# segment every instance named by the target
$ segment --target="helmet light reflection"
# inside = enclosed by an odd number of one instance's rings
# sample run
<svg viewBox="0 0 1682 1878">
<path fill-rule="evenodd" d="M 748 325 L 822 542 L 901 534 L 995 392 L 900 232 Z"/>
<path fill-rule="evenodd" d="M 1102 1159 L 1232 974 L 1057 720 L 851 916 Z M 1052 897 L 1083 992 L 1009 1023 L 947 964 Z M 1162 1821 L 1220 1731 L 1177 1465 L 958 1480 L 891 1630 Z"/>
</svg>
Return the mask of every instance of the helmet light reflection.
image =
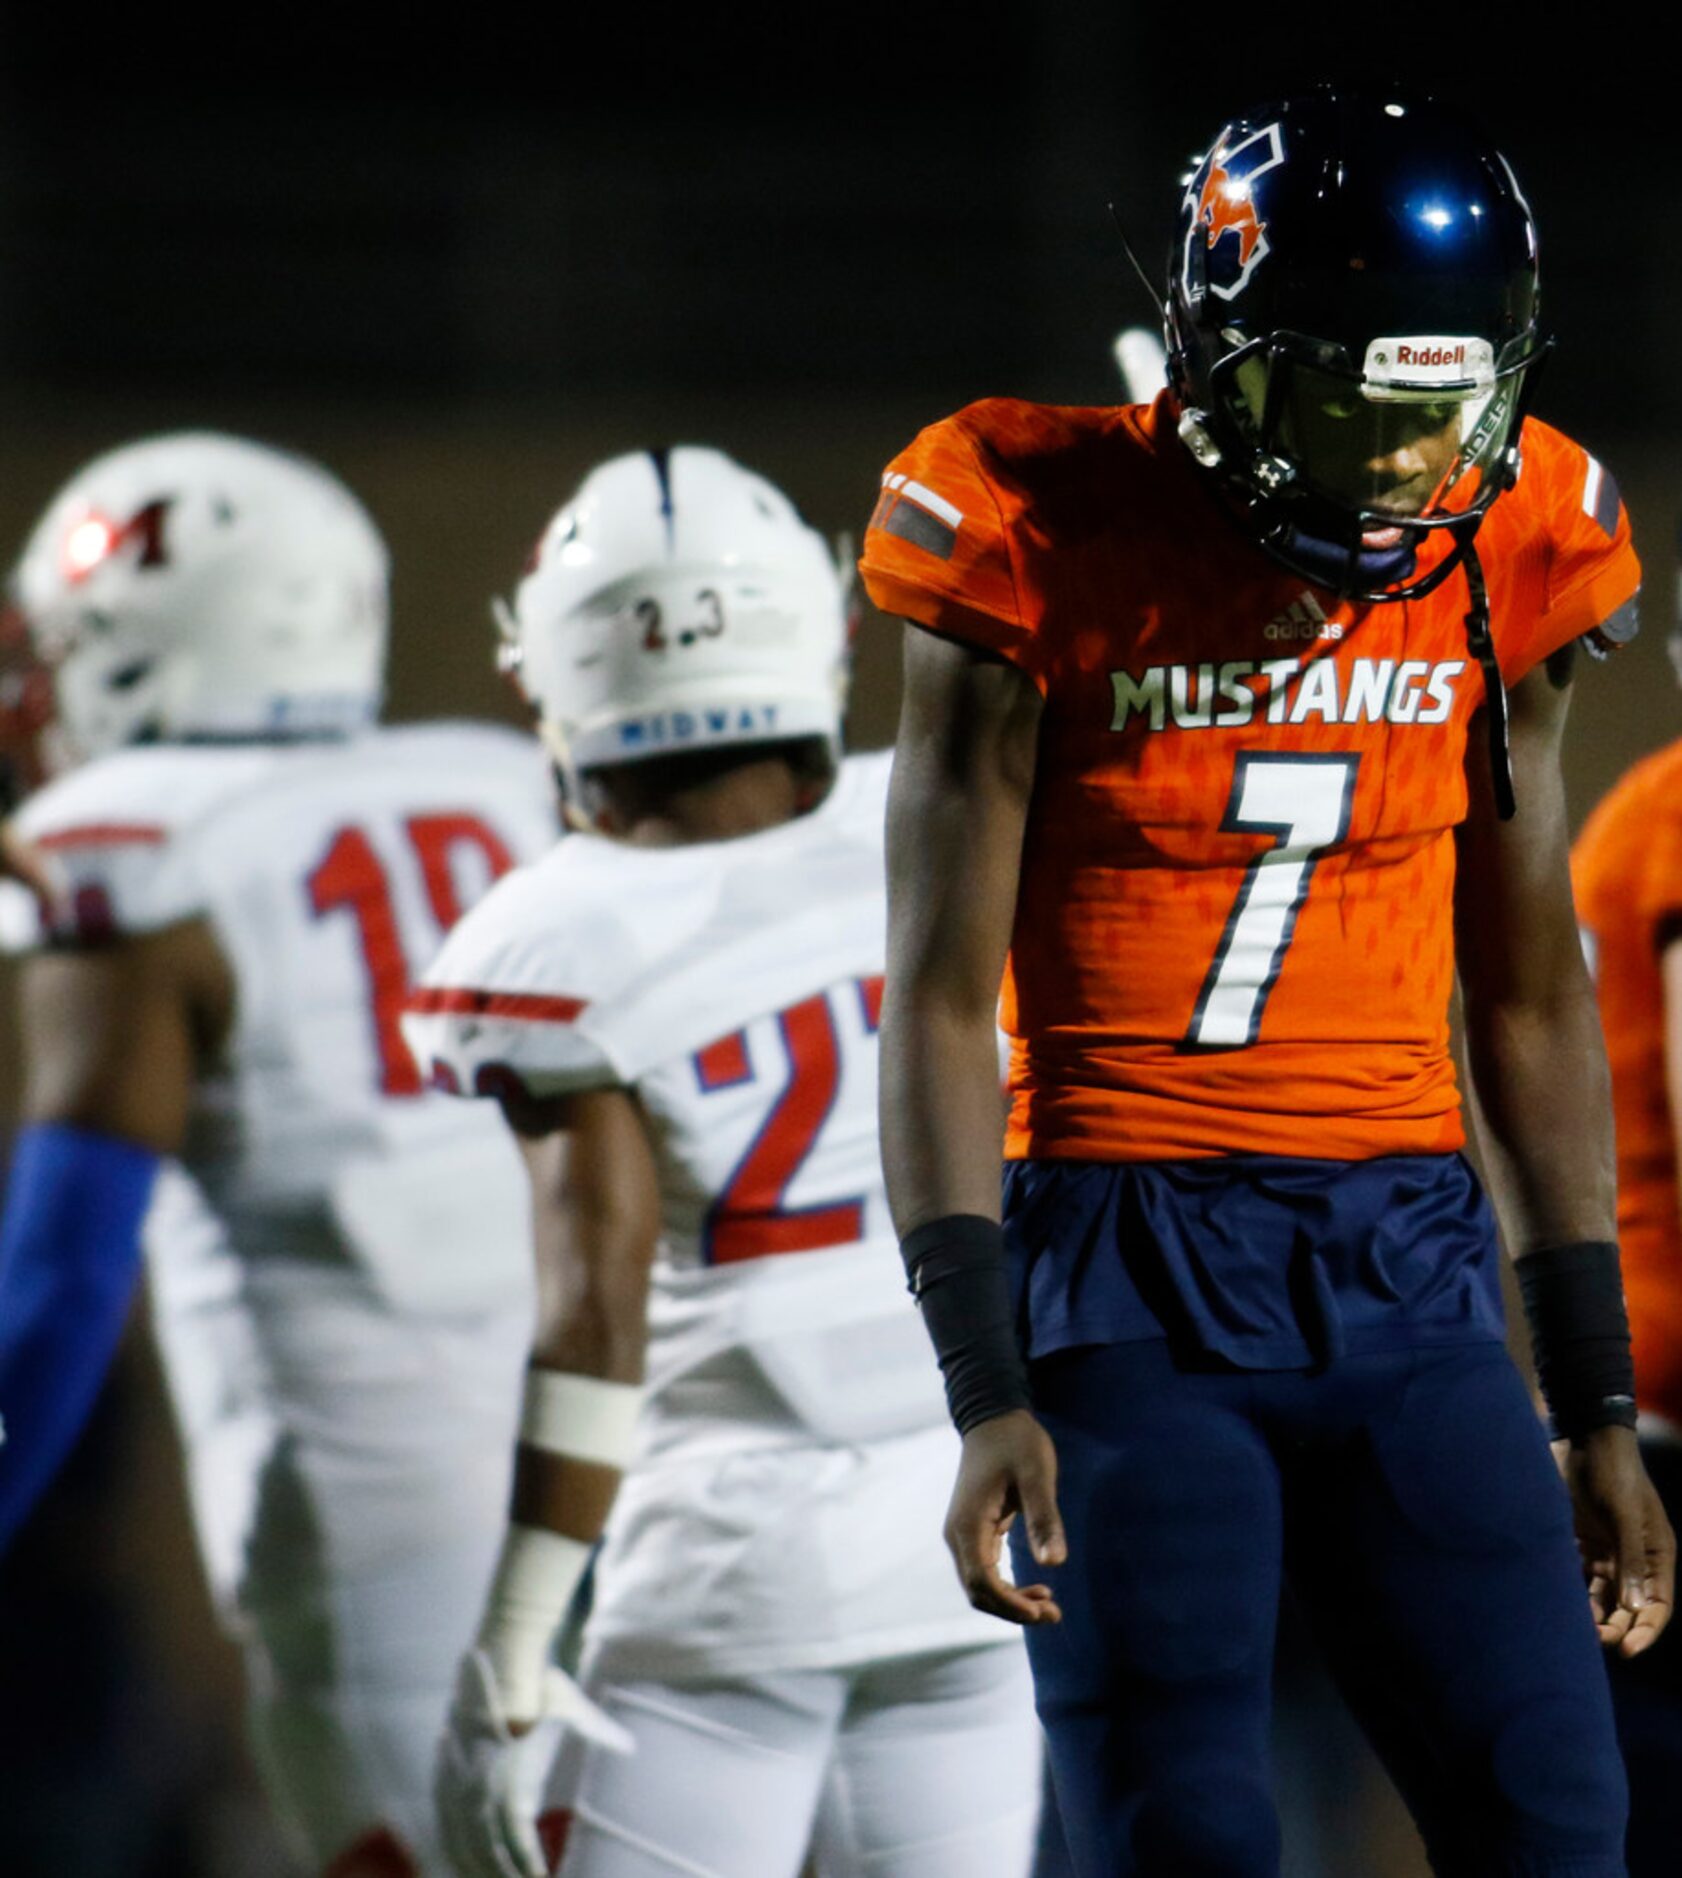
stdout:
<svg viewBox="0 0 1682 1878">
<path fill-rule="evenodd" d="M 89 513 L 72 524 L 65 537 L 63 548 L 64 567 L 67 578 L 73 583 L 83 580 L 115 550 L 121 538 L 121 531 L 97 513 Z"/>
</svg>

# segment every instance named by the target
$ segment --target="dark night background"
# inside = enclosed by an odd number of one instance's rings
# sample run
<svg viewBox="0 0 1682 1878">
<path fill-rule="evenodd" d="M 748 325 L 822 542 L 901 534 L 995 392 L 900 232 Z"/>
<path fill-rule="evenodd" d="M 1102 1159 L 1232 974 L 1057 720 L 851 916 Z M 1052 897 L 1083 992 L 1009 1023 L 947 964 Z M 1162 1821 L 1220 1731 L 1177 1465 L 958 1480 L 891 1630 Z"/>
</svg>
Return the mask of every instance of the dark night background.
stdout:
<svg viewBox="0 0 1682 1878">
<path fill-rule="evenodd" d="M 697 10 L 672 18 L 599 1 L 545 12 L 77 11 L 0 0 L 0 560 L 11 555 L 52 490 L 94 451 L 154 429 L 213 424 L 310 451 L 347 478 L 385 527 L 397 562 L 391 698 L 396 715 L 507 708 L 491 669 L 487 595 L 509 587 L 539 526 L 594 459 L 627 448 L 686 439 L 720 444 L 783 484 L 826 530 L 861 529 L 882 464 L 920 424 L 982 394 L 1112 402 L 1111 336 L 1153 314 L 1118 249 L 1109 201 L 1155 273 L 1188 161 L 1233 108 L 1325 76 L 1399 77 L 1470 109 L 1509 153 L 1543 230 L 1544 318 L 1560 339 L 1537 408 L 1599 454 L 1622 481 L 1648 574 L 1645 639 L 1581 686 L 1569 779 L 1578 818 L 1631 759 L 1682 729 L 1662 645 L 1672 608 L 1673 440 L 1682 429 L 1682 236 L 1668 52 L 1646 53 L 1615 7 L 1576 16 L 1567 35 L 1507 10 L 1324 11 L 1021 7 Z M 227 1653 L 211 1640 L 145 1344 L 135 1339 L 103 1424 L 43 1527 L 0 1577 L 0 1871 L 259 1878 L 279 1869 L 239 1761 Z M 879 626 L 861 644 L 854 726 L 866 744 L 892 735 L 895 644 Z M 29 1851 L 4 1839 L 17 1782 L 52 1802 L 52 1850 Z M 1401 1875 L 1421 1868 L 1384 1826 L 1330 1871 Z M 136 1589 L 116 1607 L 89 1554 Z M 98 1780 L 78 1744 L 99 1739 Z"/>
<path fill-rule="evenodd" d="M 10 3 L 0 17 L 0 543 L 15 543 L 46 492 L 94 448 L 150 428 L 209 422 L 315 451 L 358 486 L 393 539 L 398 569 L 392 704 L 400 714 L 498 701 L 482 652 L 485 595 L 508 582 L 544 517 L 596 456 L 684 437 L 719 443 L 784 483 L 822 526 L 858 530 L 882 463 L 921 422 L 995 391 L 1077 403 L 1114 397 L 1108 339 L 1152 311 L 1120 253 L 1106 205 L 1112 201 L 1153 274 L 1164 251 L 1184 164 L 1233 107 L 1326 75 L 1423 83 L 1477 115 L 1509 151 L 1543 227 L 1544 315 L 1560 340 L 1538 407 L 1605 457 L 1623 483 L 1650 568 L 1669 563 L 1668 442 L 1682 412 L 1676 198 L 1665 185 L 1674 133 L 1665 59 L 1642 66 L 1604 8 L 1566 40 L 1512 16 L 1298 9 L 1220 18 L 1192 9 L 1000 6 L 663 14 L 576 4 L 540 18 L 491 6 L 445 15 L 39 12 Z M 1582 711 L 1581 790 L 1597 795 L 1637 744 L 1667 735 L 1662 670 L 1658 632 Z M 891 731 L 891 644 L 865 643 L 856 722 L 867 742 Z M 1653 625 L 1669 610 L 1669 572 L 1649 583 Z M 1626 724 L 1631 699 L 1659 714 Z"/>
</svg>

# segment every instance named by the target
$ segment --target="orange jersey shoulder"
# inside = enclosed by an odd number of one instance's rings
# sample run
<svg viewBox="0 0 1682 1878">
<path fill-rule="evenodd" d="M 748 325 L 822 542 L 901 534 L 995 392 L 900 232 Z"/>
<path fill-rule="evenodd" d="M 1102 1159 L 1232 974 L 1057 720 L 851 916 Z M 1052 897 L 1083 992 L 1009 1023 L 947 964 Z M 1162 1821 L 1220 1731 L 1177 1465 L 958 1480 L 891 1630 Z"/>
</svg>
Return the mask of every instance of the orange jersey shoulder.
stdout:
<svg viewBox="0 0 1682 1878">
<path fill-rule="evenodd" d="M 1116 578 L 1159 594 L 1184 586 L 1183 612 L 1222 610 L 1217 595 L 1263 557 L 1220 506 L 1175 434 L 1173 407 L 1166 393 L 1151 406 L 1055 407 L 1008 399 L 983 400 L 924 430 L 886 471 L 859 565 L 878 607 L 1012 658 L 1041 686 L 1064 627 L 1089 631 Z M 1477 543 L 1491 591 L 1497 652 L 1508 684 L 1567 642 L 1610 619 L 1631 602 L 1641 583 L 1627 516 L 1612 474 L 1576 442 L 1534 418 L 1524 425 L 1519 481 L 1494 504 Z M 1071 575 L 1070 547 L 1101 540 L 1109 549 L 1103 590 L 1083 594 Z M 1187 561 L 1184 533 L 1188 520 L 1204 526 L 1204 577 Z M 1463 582 L 1447 583 L 1464 611 Z M 1303 584 L 1278 572 L 1275 585 Z M 1102 622 L 1113 639 L 1114 616 Z"/>
<path fill-rule="evenodd" d="M 1656 923 L 1682 911 L 1682 741 L 1678 740 L 1634 764 L 1590 815 L 1572 853 L 1572 871 L 1580 917 L 1590 934 L 1627 934 L 1647 946 L 1653 942 Z"/>
<path fill-rule="evenodd" d="M 859 564 L 867 589 L 878 608 L 999 652 L 1036 676 L 1044 640 L 1039 616 L 1048 597 L 1036 572 L 1032 543 L 1115 528 L 1117 514 L 1110 494 L 1133 483 L 1148 489 L 1148 476 L 1140 473 L 1153 453 L 1143 407 L 1053 407 L 997 397 L 981 401 L 924 430 L 886 470 Z"/>
<path fill-rule="evenodd" d="M 1629 611 L 1626 628 L 1612 628 L 1616 640 L 1633 633 L 1633 603 L 1641 582 L 1629 521 L 1613 474 L 1579 444 L 1537 419 L 1528 419 L 1522 432 L 1521 474 L 1514 488 L 1498 499 L 1479 533 L 1477 547 L 1489 580 L 1496 643 L 1503 674 L 1509 684 L 1560 647 Z"/>
<path fill-rule="evenodd" d="M 1465 741 L 1484 686 L 1466 642 L 1463 576 L 1416 601 L 1373 605 L 1340 600 L 1270 561 L 1242 531 L 1177 437 L 1172 403 L 1083 411 L 990 400 L 927 430 L 889 468 L 866 541 L 862 572 L 878 605 L 1013 661 L 1046 699 L 1002 1009 L 1013 1043 L 1011 1153 L 1143 1159 L 1254 1151 L 1340 1158 L 1453 1149 L 1462 1139 L 1446 1022 L 1453 971 L 1453 828 L 1466 815 Z M 1510 682 L 1628 596 L 1636 578 L 1621 507 L 1592 488 L 1590 458 L 1558 434 L 1537 426 L 1519 485 L 1497 501 L 1481 538 L 1502 667 Z"/>
</svg>

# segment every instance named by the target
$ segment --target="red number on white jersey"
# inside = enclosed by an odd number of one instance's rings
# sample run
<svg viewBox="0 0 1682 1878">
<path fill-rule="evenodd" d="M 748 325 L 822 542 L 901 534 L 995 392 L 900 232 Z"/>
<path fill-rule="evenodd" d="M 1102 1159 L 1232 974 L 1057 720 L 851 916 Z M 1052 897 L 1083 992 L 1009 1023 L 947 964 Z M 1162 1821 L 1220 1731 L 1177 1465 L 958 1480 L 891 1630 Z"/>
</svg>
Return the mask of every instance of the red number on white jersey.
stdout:
<svg viewBox="0 0 1682 1878">
<path fill-rule="evenodd" d="M 815 1145 L 836 1098 L 841 1081 L 841 1045 L 829 994 L 818 994 L 779 1014 L 777 1021 L 787 1059 L 788 1078 L 766 1118 L 708 1212 L 701 1240 L 707 1263 L 719 1264 L 848 1244 L 863 1236 L 863 1198 L 857 1195 L 795 1209 L 785 1205 L 786 1194 Z M 736 1031 L 699 1051 L 693 1060 L 703 1094 L 734 1087 L 754 1077 L 744 1032 Z M 857 983 L 866 1029 L 877 1029 L 882 981 L 875 977 Z"/>
<path fill-rule="evenodd" d="M 393 1098 L 419 1095 L 425 1082 L 402 1037 L 399 1020 L 411 990 L 413 973 L 404 949 L 387 870 L 366 832 L 350 825 L 335 832 L 324 857 L 307 879 L 312 913 L 319 919 L 340 910 L 350 913 L 358 937 L 366 979 L 382 1093 Z M 452 861 L 461 848 L 477 850 L 491 880 L 510 870 L 514 859 L 506 843 L 478 817 L 465 813 L 411 817 L 404 825 L 440 939 L 463 913 Z"/>
</svg>

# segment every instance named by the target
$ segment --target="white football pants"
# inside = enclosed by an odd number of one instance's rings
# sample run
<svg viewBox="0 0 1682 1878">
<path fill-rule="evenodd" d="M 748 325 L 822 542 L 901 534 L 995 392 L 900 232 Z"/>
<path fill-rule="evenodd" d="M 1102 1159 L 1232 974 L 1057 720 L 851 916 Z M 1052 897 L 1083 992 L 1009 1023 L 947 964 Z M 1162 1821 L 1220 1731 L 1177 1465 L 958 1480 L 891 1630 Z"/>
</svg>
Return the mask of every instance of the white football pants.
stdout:
<svg viewBox="0 0 1682 1878">
<path fill-rule="evenodd" d="M 503 1528 L 529 1314 L 525 1305 L 432 1319 L 398 1313 L 356 1266 L 282 1257 L 240 1261 L 218 1246 L 208 1225 L 195 1245 L 187 1219 L 153 1263 L 153 1321 L 181 1428 L 200 1547 L 222 1619 L 245 1653 L 252 1740 L 272 1805 L 310 1878 L 447 1878 L 433 1820 L 432 1767 L 459 1656 L 471 1639 Z"/>
<path fill-rule="evenodd" d="M 1024 1650 L 1014 1643 L 893 1659 L 846 1669 L 792 1672 L 715 1682 L 599 1681 L 590 1692 L 635 1737 L 636 1753 L 616 1756 L 585 1744 L 561 1781 L 575 1799 L 559 1878 L 796 1878 L 809 1852 L 818 1878 L 1026 1878 L 1032 1858 L 1040 1800 L 1042 1748 Z"/>
</svg>

